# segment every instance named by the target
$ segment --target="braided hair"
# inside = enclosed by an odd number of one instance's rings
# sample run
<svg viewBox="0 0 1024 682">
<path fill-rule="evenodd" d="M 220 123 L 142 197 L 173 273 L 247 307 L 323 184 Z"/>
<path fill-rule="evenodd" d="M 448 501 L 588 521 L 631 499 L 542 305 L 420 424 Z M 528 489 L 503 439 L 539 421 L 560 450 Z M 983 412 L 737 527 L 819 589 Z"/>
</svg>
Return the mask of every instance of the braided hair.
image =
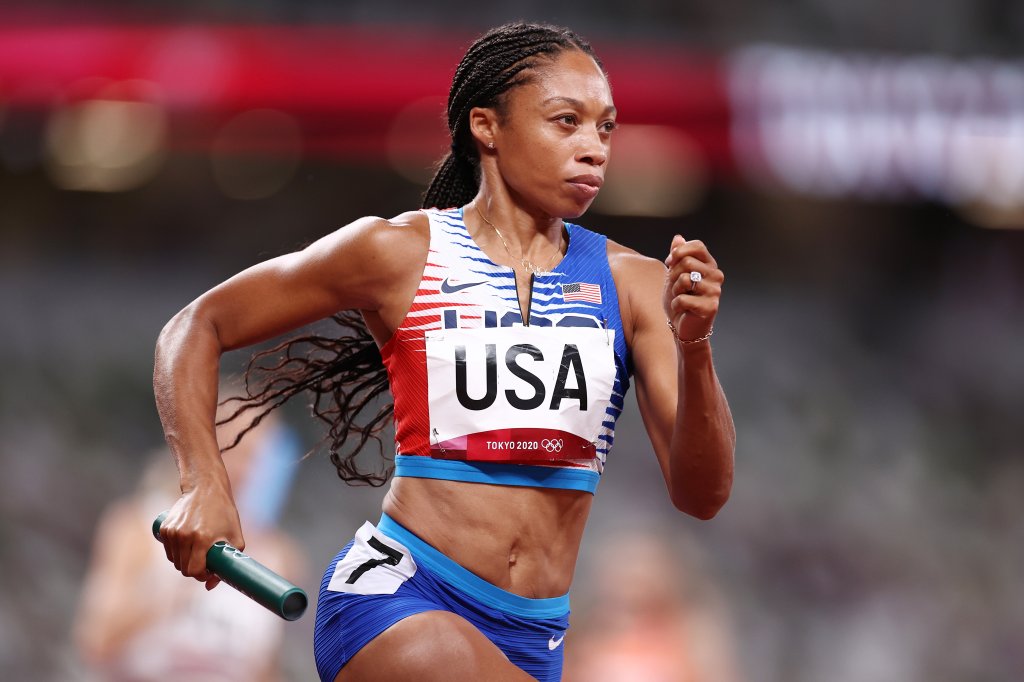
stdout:
<svg viewBox="0 0 1024 682">
<path fill-rule="evenodd" d="M 255 354 L 245 370 L 245 395 L 226 399 L 224 403 L 238 405 L 217 423 L 226 423 L 243 415 L 251 421 L 224 450 L 231 449 L 270 412 L 303 391 L 312 396 L 311 409 L 315 417 L 327 425 L 330 456 L 340 478 L 350 484 L 383 485 L 392 474 L 393 464 L 372 472 L 361 471 L 355 459 L 367 442 L 374 439 L 383 458 L 380 432 L 387 426 L 393 413 L 393 403 L 378 400 L 390 388 L 379 350 L 359 312 L 348 311 L 330 318 L 341 329 L 338 337 L 309 334 L 290 339 L 272 348 Z M 501 111 L 505 93 L 528 82 L 539 58 L 552 58 L 564 51 L 576 49 L 588 54 L 600 65 L 589 44 L 568 29 L 539 24 L 510 23 L 489 31 L 472 44 L 456 69 L 448 98 L 447 117 L 452 149 L 442 160 L 423 198 L 423 208 L 463 206 L 475 197 L 479 188 L 479 156 L 469 128 L 469 111 L 475 107 L 493 107 Z M 377 410 L 369 419 L 356 420 L 367 408 Z"/>
</svg>

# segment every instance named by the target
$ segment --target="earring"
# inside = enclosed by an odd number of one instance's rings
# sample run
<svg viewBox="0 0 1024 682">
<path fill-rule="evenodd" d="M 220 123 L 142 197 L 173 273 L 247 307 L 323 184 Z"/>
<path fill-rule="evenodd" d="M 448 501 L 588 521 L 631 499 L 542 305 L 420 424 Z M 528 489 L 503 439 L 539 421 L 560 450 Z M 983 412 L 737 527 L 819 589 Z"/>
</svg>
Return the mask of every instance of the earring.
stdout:
<svg viewBox="0 0 1024 682">
<path fill-rule="evenodd" d="M 495 146 L 493 141 L 490 141 L 488 144 L 488 148 L 493 150 Z"/>
</svg>

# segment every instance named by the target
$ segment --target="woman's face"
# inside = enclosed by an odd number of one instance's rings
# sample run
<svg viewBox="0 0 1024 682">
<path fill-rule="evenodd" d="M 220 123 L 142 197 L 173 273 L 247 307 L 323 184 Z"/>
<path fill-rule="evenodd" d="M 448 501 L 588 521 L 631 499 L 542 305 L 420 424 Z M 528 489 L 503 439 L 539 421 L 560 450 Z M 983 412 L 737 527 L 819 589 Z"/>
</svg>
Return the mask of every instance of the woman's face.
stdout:
<svg viewBox="0 0 1024 682">
<path fill-rule="evenodd" d="M 533 71 L 531 81 L 508 92 L 503 115 L 498 120 L 494 135 L 498 170 L 514 199 L 531 211 L 547 217 L 575 218 L 583 214 L 594 200 L 603 181 L 610 153 L 610 138 L 615 125 L 615 112 L 609 85 L 602 71 L 591 57 L 578 50 L 561 52 L 552 61 L 542 60 Z"/>
</svg>

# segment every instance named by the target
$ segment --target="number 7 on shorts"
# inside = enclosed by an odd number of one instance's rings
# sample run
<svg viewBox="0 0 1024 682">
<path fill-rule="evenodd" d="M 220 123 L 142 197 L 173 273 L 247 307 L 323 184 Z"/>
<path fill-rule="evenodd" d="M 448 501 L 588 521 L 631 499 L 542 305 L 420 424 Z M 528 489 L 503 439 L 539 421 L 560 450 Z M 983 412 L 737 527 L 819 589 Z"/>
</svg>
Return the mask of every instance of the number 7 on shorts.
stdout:
<svg viewBox="0 0 1024 682">
<path fill-rule="evenodd" d="M 416 565 L 409 551 L 405 546 L 382 534 L 370 523 L 366 521 L 356 534 L 353 544 L 343 559 L 338 562 L 328 587 L 330 591 L 360 594 L 394 594 L 401 585 L 416 573 Z"/>
</svg>

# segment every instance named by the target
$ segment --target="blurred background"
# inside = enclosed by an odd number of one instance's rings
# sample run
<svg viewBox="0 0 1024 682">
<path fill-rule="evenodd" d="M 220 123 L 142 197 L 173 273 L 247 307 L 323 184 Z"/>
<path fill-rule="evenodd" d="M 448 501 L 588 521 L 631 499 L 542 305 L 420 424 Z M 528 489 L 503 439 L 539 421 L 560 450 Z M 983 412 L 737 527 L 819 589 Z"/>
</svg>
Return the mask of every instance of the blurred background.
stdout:
<svg viewBox="0 0 1024 682">
<path fill-rule="evenodd" d="M 138 606 L 161 593 L 141 567 L 160 548 L 140 529 L 166 501 L 154 468 L 164 454 L 151 390 L 152 350 L 162 324 L 194 297 L 248 265 L 296 249 L 362 215 L 390 216 L 415 207 L 446 142 L 442 108 L 455 65 L 470 41 L 489 27 L 518 17 L 568 25 L 592 41 L 610 76 L 621 121 L 605 190 L 581 223 L 646 254 L 663 259 L 673 233 L 706 241 L 728 278 L 714 339 L 716 364 L 738 428 L 737 475 L 731 502 L 709 523 L 674 512 L 633 402 L 624 414 L 585 539 L 573 599 L 565 679 L 787 682 L 1019 681 L 1024 667 L 1024 172 L 1024 4 L 1010 0 L 782 0 L 517 2 L 514 11 L 486 3 L 298 0 L 150 2 L 0 4 L 0 550 L 0 667 L 6 680 L 162 679 L 159 671 L 118 672 L 117 644 L 157 619 Z M 345 488 L 320 450 L 298 462 L 323 434 L 299 405 L 289 406 L 250 486 L 259 525 L 280 534 L 295 577 L 313 596 L 327 561 L 365 519 L 377 520 L 382 489 Z M 239 635 L 267 661 L 263 679 L 312 680 L 312 609 L 302 621 Z M 206 601 L 198 623 L 227 622 L 236 609 Z M 174 679 L 229 679 L 210 667 Z M 248 354 L 226 356 L 225 372 L 238 371 Z M 108 634 L 115 615 L 128 624 Z"/>
</svg>

